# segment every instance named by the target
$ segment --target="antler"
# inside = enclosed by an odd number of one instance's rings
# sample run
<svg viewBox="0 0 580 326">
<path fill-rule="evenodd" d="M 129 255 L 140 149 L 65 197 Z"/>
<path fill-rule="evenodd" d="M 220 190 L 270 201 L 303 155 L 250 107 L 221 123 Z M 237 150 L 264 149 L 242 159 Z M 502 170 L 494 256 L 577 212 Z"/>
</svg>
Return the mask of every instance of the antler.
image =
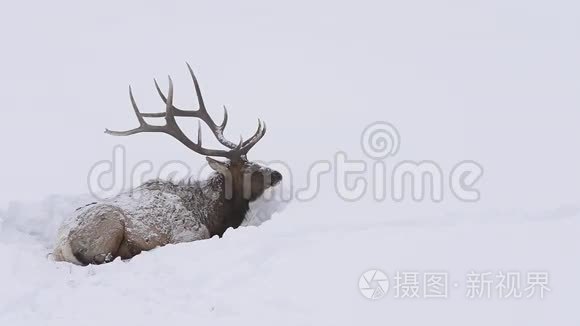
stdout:
<svg viewBox="0 0 580 326">
<path fill-rule="evenodd" d="M 256 132 L 252 137 L 245 141 L 240 137 L 240 143 L 236 144 L 226 139 L 223 134 L 228 118 L 227 110 L 224 105 L 224 119 L 221 125 L 217 125 L 210 116 L 205 107 L 199 85 L 190 65 L 186 63 L 191 76 L 193 80 L 199 106 L 199 110 L 182 110 L 173 106 L 173 84 L 170 76 L 168 76 L 169 84 L 169 88 L 167 97 L 163 94 L 156 80 L 154 79 L 156 89 L 166 106 L 165 112 L 151 113 L 141 113 L 136 103 L 130 86 L 129 91 L 131 103 L 140 125 L 139 127 L 125 131 L 112 131 L 106 128 L 105 133 L 116 136 L 126 136 L 139 133 L 148 132 L 160 132 L 168 134 L 174 137 L 191 150 L 203 155 L 224 157 L 233 160 L 244 158 L 250 149 L 265 135 L 266 127 L 258 118 L 258 128 Z M 220 143 L 229 148 L 229 150 L 219 150 L 209 149 L 202 147 L 201 132 L 201 125 L 198 121 L 198 138 L 197 143 L 190 140 L 179 127 L 176 121 L 175 117 L 193 117 L 198 118 L 206 123 L 214 135 Z M 162 126 L 151 125 L 146 122 L 144 118 L 160 118 L 165 117 L 166 124 Z"/>
</svg>

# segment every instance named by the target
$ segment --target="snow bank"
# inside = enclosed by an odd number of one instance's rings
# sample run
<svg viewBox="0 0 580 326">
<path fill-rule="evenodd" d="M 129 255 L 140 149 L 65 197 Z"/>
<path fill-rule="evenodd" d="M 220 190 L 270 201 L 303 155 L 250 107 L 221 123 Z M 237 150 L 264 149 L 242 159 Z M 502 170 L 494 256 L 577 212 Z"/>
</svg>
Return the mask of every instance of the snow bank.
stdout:
<svg viewBox="0 0 580 326">
<path fill-rule="evenodd" d="M 47 240 L 53 235 L 59 220 L 82 200 L 54 196 L 40 203 L 13 204 L 4 212 L 0 243 L 0 253 L 3 263 L 0 272 L 0 325 L 101 325 L 105 324 L 150 325 L 162 323 L 225 325 L 234 323 L 261 325 L 281 324 L 286 325 L 360 325 L 376 323 L 414 325 L 437 324 L 464 325 L 579 325 L 573 304 L 580 290 L 578 278 L 580 270 L 577 255 L 580 214 L 562 214 L 552 217 L 482 223 L 466 218 L 460 223 L 393 222 L 387 219 L 358 217 L 354 219 L 321 216 L 311 217 L 281 214 L 259 227 L 251 226 L 227 232 L 224 237 L 164 247 L 142 254 L 127 262 L 117 260 L 107 265 L 82 267 L 51 261 L 45 257 L 50 251 Z M 393 287 L 381 300 L 372 301 L 362 296 L 358 287 L 360 276 L 369 269 L 380 269 L 388 275 L 392 285 L 396 271 L 445 271 L 458 286 L 450 285 L 448 299 L 395 299 Z M 551 290 L 544 299 L 467 299 L 465 293 L 465 275 L 471 271 L 518 271 L 523 273 L 537 270 L 549 272 Z"/>
<path fill-rule="evenodd" d="M 12 201 L 5 210 L 0 212 L 0 235 L 3 241 L 11 240 L 17 242 L 25 238 L 34 238 L 42 245 L 48 249 L 52 246 L 61 222 L 77 208 L 92 201 L 91 197 L 87 195 L 81 196 L 65 196 L 53 195 L 39 202 L 27 201 Z"/>
</svg>

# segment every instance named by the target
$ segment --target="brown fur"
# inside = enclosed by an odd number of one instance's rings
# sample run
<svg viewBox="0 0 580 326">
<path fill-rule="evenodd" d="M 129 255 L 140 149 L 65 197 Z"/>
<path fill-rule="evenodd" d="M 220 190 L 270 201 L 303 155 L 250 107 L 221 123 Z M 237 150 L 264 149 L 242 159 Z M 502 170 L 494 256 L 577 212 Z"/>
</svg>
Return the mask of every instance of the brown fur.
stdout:
<svg viewBox="0 0 580 326">
<path fill-rule="evenodd" d="M 228 228 L 236 228 L 241 225 L 249 208 L 249 203 L 259 197 L 267 189 L 281 180 L 281 175 L 277 172 L 250 162 L 223 163 L 209 158 L 210 165 L 218 172 L 205 181 L 179 184 L 157 180 L 151 181 L 129 192 L 101 203 L 93 203 L 79 209 L 69 222 L 64 224 L 61 233 L 61 238 L 54 251 L 54 259 L 83 265 L 108 263 L 118 257 L 129 259 L 142 252 L 172 243 L 200 240 L 216 235 L 221 237 Z"/>
</svg>

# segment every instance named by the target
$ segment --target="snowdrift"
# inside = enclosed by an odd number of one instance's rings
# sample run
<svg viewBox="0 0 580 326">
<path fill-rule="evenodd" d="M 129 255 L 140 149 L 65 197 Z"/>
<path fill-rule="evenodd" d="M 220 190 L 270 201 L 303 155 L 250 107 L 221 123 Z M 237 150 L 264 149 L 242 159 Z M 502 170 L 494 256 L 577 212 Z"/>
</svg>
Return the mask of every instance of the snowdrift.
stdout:
<svg viewBox="0 0 580 326">
<path fill-rule="evenodd" d="M 379 322 L 412 325 L 438 324 L 501 325 L 578 325 L 569 316 L 575 316 L 572 304 L 579 292 L 578 233 L 580 222 L 578 210 L 573 208 L 543 215 L 481 220 L 465 217 L 434 221 L 426 219 L 406 220 L 357 217 L 294 216 L 287 210 L 258 227 L 252 225 L 227 232 L 224 237 L 163 247 L 140 255 L 127 262 L 117 260 L 109 264 L 85 267 L 53 262 L 48 258 L 59 221 L 86 199 L 54 196 L 38 203 L 13 203 L 1 214 L 0 253 L 3 263 L 0 272 L 0 325 L 101 325 L 105 324 L 151 325 L 160 323 L 226 325 L 234 322 L 243 324 L 322 325 L 361 325 Z M 474 272 L 515 272 L 546 271 L 550 277 L 549 290 L 544 298 L 467 298 L 465 275 Z M 448 297 L 436 299 L 396 297 L 395 274 L 404 271 L 422 274 L 435 271 L 447 273 L 449 280 Z M 382 270 L 389 278 L 391 286 L 380 300 L 369 300 L 360 293 L 359 280 L 362 274 L 371 269 Z"/>
</svg>

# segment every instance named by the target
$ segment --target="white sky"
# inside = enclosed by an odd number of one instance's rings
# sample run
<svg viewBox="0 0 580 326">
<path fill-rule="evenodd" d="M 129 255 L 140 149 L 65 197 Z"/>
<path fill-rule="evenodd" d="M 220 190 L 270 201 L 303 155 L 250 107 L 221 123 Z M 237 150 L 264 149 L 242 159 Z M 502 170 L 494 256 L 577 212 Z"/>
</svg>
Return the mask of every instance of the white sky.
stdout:
<svg viewBox="0 0 580 326">
<path fill-rule="evenodd" d="M 128 101 L 127 86 L 130 82 L 142 110 L 157 111 L 163 108 L 151 81 L 156 76 L 165 86 L 167 73 L 174 77 L 177 104 L 189 108 L 195 103 L 184 61 L 189 61 L 196 71 L 211 112 L 220 120 L 222 103 L 230 109 L 229 137 L 252 133 L 258 116 L 268 122 L 269 133 L 251 154 L 252 159 L 287 161 L 300 185 L 308 167 L 312 162 L 331 159 L 336 151 L 343 150 L 352 158 L 364 158 L 359 145 L 361 130 L 372 121 L 385 120 L 395 124 L 402 136 L 401 149 L 394 160 L 434 160 L 447 170 L 463 159 L 479 161 L 486 170 L 480 185 L 482 201 L 469 205 L 450 198 L 439 204 L 414 204 L 376 203 L 369 199 L 354 203 L 341 202 L 328 183 L 315 201 L 294 207 L 301 211 L 324 210 L 330 205 L 343 214 L 402 215 L 550 210 L 579 203 L 580 159 L 579 149 L 580 67 L 580 6 L 577 1 L 380 1 L 323 2 L 299 1 L 275 4 L 270 1 L 101 1 L 93 3 L 55 0 L 10 2 L 0 10 L 0 38 L 2 42 L 0 77 L 2 164 L 0 170 L 2 206 L 15 199 L 39 199 L 51 194 L 87 193 L 86 175 L 93 163 L 110 158 L 113 146 L 122 143 L 127 149 L 129 164 L 148 159 L 158 164 L 175 159 L 201 165 L 204 158 L 190 152 L 166 135 L 140 135 L 118 139 L 103 134 L 104 128 L 127 129 L 137 126 Z"/>
</svg>

